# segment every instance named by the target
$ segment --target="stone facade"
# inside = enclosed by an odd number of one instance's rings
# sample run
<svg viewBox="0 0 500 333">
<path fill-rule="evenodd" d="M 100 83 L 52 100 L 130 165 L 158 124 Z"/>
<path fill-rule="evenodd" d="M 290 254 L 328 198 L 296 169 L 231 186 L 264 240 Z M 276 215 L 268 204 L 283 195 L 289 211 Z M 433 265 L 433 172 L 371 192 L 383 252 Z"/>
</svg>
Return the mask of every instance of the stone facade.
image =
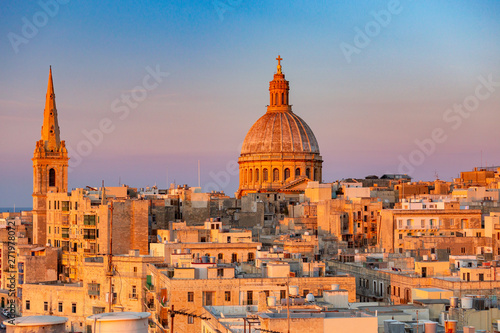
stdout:
<svg viewBox="0 0 500 333">
<path fill-rule="evenodd" d="M 158 323 L 167 327 L 169 318 L 167 309 L 174 305 L 175 309 L 185 309 L 194 314 L 199 315 L 203 314 L 203 306 L 216 305 L 257 305 L 259 297 L 259 292 L 263 291 L 279 300 L 285 297 L 287 279 L 289 284 L 298 286 L 300 296 L 306 291 L 318 295 L 322 295 L 323 290 L 330 290 L 333 284 L 339 284 L 341 289 L 348 290 L 349 302 L 354 302 L 356 289 L 353 277 L 347 276 L 318 277 L 286 278 L 240 278 L 184 279 L 170 278 L 163 272 L 167 272 L 160 266 L 149 265 L 148 273 L 151 277 L 151 294 L 150 298 L 154 303 L 153 315 L 159 315 Z M 190 333 L 201 332 L 201 319 L 187 316 L 176 316 L 175 323 L 175 331 Z M 162 305 L 158 300 L 164 297 L 165 301 Z M 161 332 L 158 327 L 156 332 Z"/>
</svg>

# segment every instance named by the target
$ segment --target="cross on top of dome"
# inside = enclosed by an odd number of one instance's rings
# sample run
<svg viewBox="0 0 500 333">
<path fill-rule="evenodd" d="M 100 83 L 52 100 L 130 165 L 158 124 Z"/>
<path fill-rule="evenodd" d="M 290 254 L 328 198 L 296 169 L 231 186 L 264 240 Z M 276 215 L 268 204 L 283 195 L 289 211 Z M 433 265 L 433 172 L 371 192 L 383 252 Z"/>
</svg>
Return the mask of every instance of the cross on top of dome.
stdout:
<svg viewBox="0 0 500 333">
<path fill-rule="evenodd" d="M 281 69 L 282 67 L 280 63 L 283 58 L 279 57 L 281 56 L 279 54 L 278 57 L 275 59 L 278 60 L 277 71 L 277 73 L 281 73 L 282 72 Z"/>
</svg>

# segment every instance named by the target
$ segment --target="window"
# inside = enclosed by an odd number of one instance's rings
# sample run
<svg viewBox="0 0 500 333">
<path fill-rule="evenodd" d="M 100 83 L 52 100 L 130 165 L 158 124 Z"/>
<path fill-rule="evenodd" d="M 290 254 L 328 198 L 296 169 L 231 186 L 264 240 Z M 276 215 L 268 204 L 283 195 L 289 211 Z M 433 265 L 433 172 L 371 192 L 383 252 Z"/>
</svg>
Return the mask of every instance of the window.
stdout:
<svg viewBox="0 0 500 333">
<path fill-rule="evenodd" d="M 48 302 L 44 302 L 44 311 L 48 311 Z"/>
<path fill-rule="evenodd" d="M 268 181 L 268 170 L 269 169 L 265 168 L 263 170 L 263 181 L 266 182 Z"/>
<path fill-rule="evenodd" d="M 280 299 L 286 299 L 286 290 L 280 290 Z"/>
<path fill-rule="evenodd" d="M 403 234 L 399 234 L 399 239 L 402 239 L 403 238 Z"/>
<path fill-rule="evenodd" d="M 219 261 L 223 261 L 223 253 L 219 253 L 218 255 L 218 259 Z"/>
<path fill-rule="evenodd" d="M 306 177 L 309 178 L 310 178 L 310 168 L 307 168 L 306 171 Z"/>
<path fill-rule="evenodd" d="M 273 168 L 273 180 L 274 182 L 278 182 L 279 180 L 279 171 L 276 167 L 274 170 Z"/>
<path fill-rule="evenodd" d="M 466 253 L 466 249 L 467 248 L 463 247 L 461 249 L 461 254 L 465 254 Z"/>
<path fill-rule="evenodd" d="M 60 302 L 58 304 L 58 310 L 59 312 L 63 312 L 63 304 L 64 303 Z"/>
<path fill-rule="evenodd" d="M 309 292 L 309 290 L 308 289 L 304 289 L 303 292 L 303 297 L 306 297 Z"/>
<path fill-rule="evenodd" d="M 205 295 L 204 300 L 204 305 L 209 306 L 213 305 L 213 292 L 204 292 Z"/>
<path fill-rule="evenodd" d="M 99 296 L 100 294 L 100 284 L 94 283 L 89 283 L 88 286 L 88 295 L 91 296 Z"/>
<path fill-rule="evenodd" d="M 72 303 L 72 313 L 76 313 L 76 303 Z"/>
<path fill-rule="evenodd" d="M 288 168 L 287 167 L 284 171 L 284 180 L 285 180 L 289 178 L 290 178 L 290 169 Z"/>
<path fill-rule="evenodd" d="M 237 254 L 235 253 L 232 254 L 232 258 L 231 262 L 235 263 L 236 262 L 238 261 L 237 256 Z"/>
<path fill-rule="evenodd" d="M 135 285 L 132 285 L 130 297 L 129 298 L 133 299 L 137 299 L 137 289 Z"/>
<path fill-rule="evenodd" d="M 248 178 L 249 176 L 249 183 L 252 183 L 252 179 L 253 171 L 251 168 L 249 171 Z"/>
<path fill-rule="evenodd" d="M 84 215 L 84 225 L 90 225 L 95 226 L 96 224 L 96 216 L 94 215 Z"/>
<path fill-rule="evenodd" d="M 188 324 L 193 324 L 194 322 L 194 317 L 190 315 L 188 317 Z"/>
<path fill-rule="evenodd" d="M 260 178 L 259 169 L 255 169 L 255 181 L 258 182 Z"/>
<path fill-rule="evenodd" d="M 301 172 L 300 168 L 296 168 L 295 172 L 295 176 L 297 177 L 300 176 Z"/>
<path fill-rule="evenodd" d="M 194 302 L 194 292 L 188 292 L 187 299 L 188 297 L 188 302 Z"/>
<path fill-rule="evenodd" d="M 138 271 L 137 267 L 133 267 L 134 276 L 135 274 L 136 276 Z"/>
<path fill-rule="evenodd" d="M 478 276 L 479 281 L 484 281 L 484 274 L 483 273 L 479 273 Z"/>
<path fill-rule="evenodd" d="M 230 302 L 231 300 L 231 292 L 229 291 L 225 291 L 225 301 Z"/>
<path fill-rule="evenodd" d="M 222 268 L 218 268 L 217 271 L 217 277 L 223 277 L 224 275 L 224 269 Z"/>
<path fill-rule="evenodd" d="M 26 300 L 25 304 L 25 308 L 26 310 L 30 310 L 30 300 Z"/>
<path fill-rule="evenodd" d="M 56 186 L 56 173 L 54 169 L 52 167 L 49 171 L 49 186 Z"/>
<path fill-rule="evenodd" d="M 246 261 L 254 261 L 254 254 L 253 252 L 249 252 L 248 255 L 248 260 Z"/>
<path fill-rule="evenodd" d="M 252 290 L 248 290 L 247 293 L 247 303 L 248 305 L 252 305 L 253 303 L 253 292 Z"/>
</svg>

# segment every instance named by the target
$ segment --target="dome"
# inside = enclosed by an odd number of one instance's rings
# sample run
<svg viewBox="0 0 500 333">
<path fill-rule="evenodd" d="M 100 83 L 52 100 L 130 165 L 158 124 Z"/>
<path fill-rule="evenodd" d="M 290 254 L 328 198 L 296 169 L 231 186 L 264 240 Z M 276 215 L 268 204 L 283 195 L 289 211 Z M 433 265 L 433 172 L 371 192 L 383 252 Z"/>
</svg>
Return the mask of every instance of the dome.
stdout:
<svg viewBox="0 0 500 333">
<path fill-rule="evenodd" d="M 247 134 L 243 143 L 240 155 L 251 154 L 288 153 L 319 153 L 319 146 L 315 137 L 312 131 L 305 121 L 291 111 L 275 112 L 269 111 L 259 119 L 251 128 Z"/>
<path fill-rule="evenodd" d="M 282 58 L 278 55 L 278 65 L 272 81 L 269 82 L 269 103 L 266 113 L 255 122 L 248 132 L 244 140 L 238 160 L 239 168 L 239 188 L 235 194 L 238 199 L 250 193 L 262 192 L 297 193 L 303 193 L 308 181 L 322 181 L 322 161 L 317 140 L 310 127 L 298 116 L 292 110 L 289 98 L 290 85 L 282 71 L 281 62 Z"/>
</svg>

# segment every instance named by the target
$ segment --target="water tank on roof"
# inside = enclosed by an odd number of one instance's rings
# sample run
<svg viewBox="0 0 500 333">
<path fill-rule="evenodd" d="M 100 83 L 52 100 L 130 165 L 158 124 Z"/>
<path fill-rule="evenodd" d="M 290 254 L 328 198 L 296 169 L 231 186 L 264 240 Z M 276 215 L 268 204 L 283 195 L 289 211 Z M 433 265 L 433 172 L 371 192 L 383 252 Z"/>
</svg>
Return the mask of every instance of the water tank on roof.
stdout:
<svg viewBox="0 0 500 333">
<path fill-rule="evenodd" d="M 276 297 L 274 296 L 271 296 L 267 297 L 267 305 L 271 307 L 274 306 L 276 306 Z"/>
<path fill-rule="evenodd" d="M 303 234 L 306 236 L 310 235 L 309 234 L 309 232 L 307 231 Z"/>
<path fill-rule="evenodd" d="M 310 302 L 311 303 L 315 301 L 315 298 L 313 294 L 312 293 L 308 293 L 306 296 L 307 303 L 308 302 Z"/>
<path fill-rule="evenodd" d="M 465 309 L 471 309 L 473 305 L 473 299 L 470 297 L 462 297 L 461 300 L 461 307 Z"/>
<path fill-rule="evenodd" d="M 339 290 L 340 288 L 339 284 L 332 284 L 331 286 L 331 290 Z"/>
<path fill-rule="evenodd" d="M 436 261 L 437 259 L 437 254 L 433 253 L 432 255 L 431 253 L 431 260 Z"/>
<path fill-rule="evenodd" d="M 450 306 L 453 308 L 457 308 L 458 306 L 458 297 L 451 297 L 450 300 Z"/>
<path fill-rule="evenodd" d="M 424 327 L 424 329 L 425 333 L 436 333 L 437 327 L 437 323 L 435 322 L 425 322 Z"/>
<path fill-rule="evenodd" d="M 19 333 L 27 332 L 40 333 L 44 332 L 61 333 L 66 333 L 65 325 L 69 318 L 64 317 L 50 316 L 42 316 L 33 316 L 19 317 L 12 319 L 6 320 L 3 322 L 6 326 L 8 332 Z"/>
<path fill-rule="evenodd" d="M 428 255 L 423 255 L 423 261 L 428 261 L 429 259 Z"/>
<path fill-rule="evenodd" d="M 147 312 L 113 312 L 111 313 L 104 313 L 93 315 L 87 317 L 87 325 L 91 326 L 92 330 L 92 333 L 114 333 L 118 332 L 123 333 L 148 333 L 148 318 L 152 315 Z"/>
</svg>

